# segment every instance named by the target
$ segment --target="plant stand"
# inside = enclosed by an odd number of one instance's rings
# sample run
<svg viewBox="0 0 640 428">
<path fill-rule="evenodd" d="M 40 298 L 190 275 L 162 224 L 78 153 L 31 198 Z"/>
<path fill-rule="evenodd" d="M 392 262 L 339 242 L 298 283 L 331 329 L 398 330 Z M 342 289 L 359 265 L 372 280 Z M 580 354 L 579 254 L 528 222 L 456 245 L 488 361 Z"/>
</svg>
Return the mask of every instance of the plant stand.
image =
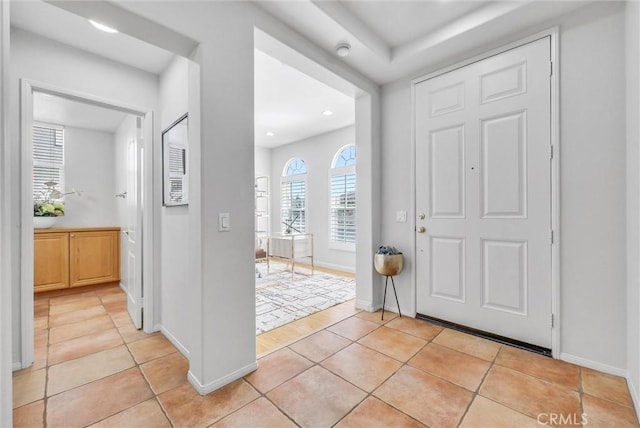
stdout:
<svg viewBox="0 0 640 428">
<path fill-rule="evenodd" d="M 400 317 L 401 317 L 401 312 L 394 280 L 393 276 L 399 274 L 403 268 L 403 257 L 402 253 L 394 254 L 376 254 L 374 256 L 374 267 L 379 274 L 386 276 L 382 312 L 382 320 L 384 320 L 384 312 L 386 301 L 387 287 L 389 278 L 391 278 L 394 293 Z"/>
<path fill-rule="evenodd" d="M 383 301 L 382 314 L 381 320 L 384 320 L 384 315 L 386 299 L 388 281 L 390 277 L 391 278 L 392 284 L 393 289 L 398 309 L 399 315 L 401 318 L 401 312 L 397 294 L 394 281 L 393 279 L 393 275 L 386 275 L 385 286 Z"/>
</svg>

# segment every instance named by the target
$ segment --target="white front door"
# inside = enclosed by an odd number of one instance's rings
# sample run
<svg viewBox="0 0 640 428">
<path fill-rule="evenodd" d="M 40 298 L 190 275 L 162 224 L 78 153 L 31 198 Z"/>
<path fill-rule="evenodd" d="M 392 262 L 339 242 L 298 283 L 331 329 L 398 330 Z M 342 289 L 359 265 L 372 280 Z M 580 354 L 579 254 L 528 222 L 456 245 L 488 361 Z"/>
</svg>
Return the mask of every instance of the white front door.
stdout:
<svg viewBox="0 0 640 428">
<path fill-rule="evenodd" d="M 415 89 L 416 185 L 417 313 L 426 315 L 547 348 L 551 348 L 551 239 L 550 38 L 547 37 L 416 84 Z"/>
<path fill-rule="evenodd" d="M 128 308 L 129 313 L 137 329 L 142 328 L 142 238 L 142 157 L 142 135 L 141 118 L 137 118 L 137 138 L 129 141 L 127 149 L 127 223 L 125 227 L 124 252 L 126 254 L 125 269 L 124 273 L 126 280 L 125 286 L 127 294 Z"/>
</svg>

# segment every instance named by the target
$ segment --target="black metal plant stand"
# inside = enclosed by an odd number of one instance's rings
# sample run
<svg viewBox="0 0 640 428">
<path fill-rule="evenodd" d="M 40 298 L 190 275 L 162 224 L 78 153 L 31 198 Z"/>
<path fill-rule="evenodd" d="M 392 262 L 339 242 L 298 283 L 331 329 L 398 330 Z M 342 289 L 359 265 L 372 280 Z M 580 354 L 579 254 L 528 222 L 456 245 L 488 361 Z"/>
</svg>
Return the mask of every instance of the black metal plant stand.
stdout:
<svg viewBox="0 0 640 428">
<path fill-rule="evenodd" d="M 402 317 L 401 312 L 397 294 L 393 277 L 393 275 L 386 275 L 384 294 L 383 301 L 382 313 L 382 317 L 381 320 L 384 320 L 385 302 L 386 304 L 387 287 L 389 278 L 391 278 L 392 284 L 393 289 L 398 309 L 399 316 Z"/>
</svg>

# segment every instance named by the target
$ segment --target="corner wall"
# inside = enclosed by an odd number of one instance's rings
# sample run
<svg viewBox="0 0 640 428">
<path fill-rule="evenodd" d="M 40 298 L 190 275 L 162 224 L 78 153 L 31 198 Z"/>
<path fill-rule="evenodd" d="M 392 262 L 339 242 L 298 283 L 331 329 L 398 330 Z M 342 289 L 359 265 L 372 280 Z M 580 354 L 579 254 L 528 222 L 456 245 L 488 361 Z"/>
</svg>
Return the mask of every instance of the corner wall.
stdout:
<svg viewBox="0 0 640 428">
<path fill-rule="evenodd" d="M 65 196 L 65 215 L 57 220 L 56 227 L 95 227 L 120 226 L 117 215 L 117 207 L 118 199 L 115 194 L 124 191 L 115 189 L 115 147 L 114 134 L 92 130 L 72 127 L 59 124 L 64 126 L 65 174 L 65 192 L 70 192 L 74 189 L 80 190 L 80 195 L 72 194 Z"/>
<path fill-rule="evenodd" d="M 640 119 L 640 15 L 640 2 L 626 2 L 626 9 L 626 116 L 627 160 L 626 168 L 627 192 L 627 322 L 627 380 L 635 405 L 636 413 L 640 413 L 640 276 L 638 269 L 640 261 L 639 245 L 640 237 L 640 210 L 639 206 L 640 178 L 638 171 L 640 164 L 640 131 L 639 127 Z"/>
<path fill-rule="evenodd" d="M 188 357 L 191 346 L 189 337 L 190 323 L 195 322 L 188 313 L 193 304 L 193 294 L 185 291 L 194 287 L 188 282 L 189 246 L 189 236 L 188 232 L 191 208 L 188 204 L 184 206 L 161 207 L 161 275 L 160 298 L 161 328 L 164 334 Z M 189 62 L 186 58 L 175 57 L 160 77 L 160 127 L 163 131 L 186 113 L 188 113 L 189 93 Z M 189 119 L 189 134 L 195 132 Z M 156 146 L 162 152 L 162 143 L 160 139 Z M 186 165 L 190 170 L 192 165 Z"/>
<path fill-rule="evenodd" d="M 624 21 L 623 4 L 602 4 L 585 7 L 546 26 L 560 24 L 561 166 L 561 280 L 561 357 L 624 375 L 626 364 L 626 302 L 625 152 Z M 405 252 L 406 270 L 395 280 L 401 307 L 410 307 L 412 300 L 411 271 L 416 258 L 410 250 L 415 236 L 408 223 L 395 223 L 395 210 L 410 210 L 412 198 L 411 189 L 413 178 L 410 168 L 403 168 L 413 156 L 411 149 L 411 90 L 410 77 L 384 85 L 382 92 L 382 201 L 382 240 Z M 488 51 L 501 45 L 487 46 Z M 425 70 L 420 76 L 436 70 Z"/>
</svg>

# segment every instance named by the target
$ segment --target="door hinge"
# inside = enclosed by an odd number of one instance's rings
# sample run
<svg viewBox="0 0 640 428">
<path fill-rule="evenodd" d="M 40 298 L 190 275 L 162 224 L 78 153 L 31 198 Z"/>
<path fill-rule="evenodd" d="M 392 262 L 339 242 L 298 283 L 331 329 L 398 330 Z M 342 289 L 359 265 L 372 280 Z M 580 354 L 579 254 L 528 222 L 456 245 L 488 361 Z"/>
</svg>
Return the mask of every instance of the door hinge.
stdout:
<svg viewBox="0 0 640 428">
<path fill-rule="evenodd" d="M 550 230 L 550 243 L 553 244 L 554 244 L 554 231 L 552 230 Z"/>
<path fill-rule="evenodd" d="M 554 157 L 554 146 L 552 145 L 550 145 L 550 159 L 553 159 Z"/>
<path fill-rule="evenodd" d="M 549 61 L 549 76 L 552 76 L 553 74 L 553 61 Z"/>
<path fill-rule="evenodd" d="M 553 329 L 554 325 L 554 314 L 551 314 L 551 326 Z"/>
</svg>

